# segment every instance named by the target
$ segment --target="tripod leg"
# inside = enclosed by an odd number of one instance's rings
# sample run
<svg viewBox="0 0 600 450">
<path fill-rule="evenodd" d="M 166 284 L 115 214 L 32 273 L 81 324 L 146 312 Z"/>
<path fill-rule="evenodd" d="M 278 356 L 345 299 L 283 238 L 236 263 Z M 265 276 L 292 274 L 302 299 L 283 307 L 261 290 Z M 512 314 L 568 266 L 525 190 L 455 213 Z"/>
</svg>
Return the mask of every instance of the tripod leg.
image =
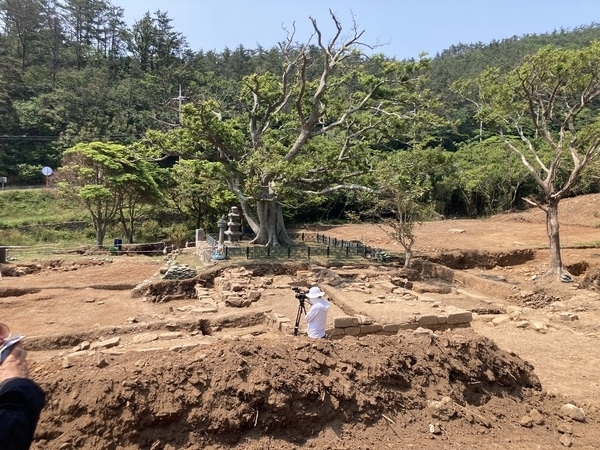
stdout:
<svg viewBox="0 0 600 450">
<path fill-rule="evenodd" d="M 299 327 L 302 309 L 301 306 L 299 306 L 296 318 L 294 330 L 294 336 L 297 336 L 299 332 Z"/>
<path fill-rule="evenodd" d="M 302 311 L 306 316 L 306 311 L 305 306 L 301 303 L 298 308 L 297 316 L 296 318 L 294 330 L 294 336 L 297 336 L 299 333 L 299 328 Z"/>
</svg>

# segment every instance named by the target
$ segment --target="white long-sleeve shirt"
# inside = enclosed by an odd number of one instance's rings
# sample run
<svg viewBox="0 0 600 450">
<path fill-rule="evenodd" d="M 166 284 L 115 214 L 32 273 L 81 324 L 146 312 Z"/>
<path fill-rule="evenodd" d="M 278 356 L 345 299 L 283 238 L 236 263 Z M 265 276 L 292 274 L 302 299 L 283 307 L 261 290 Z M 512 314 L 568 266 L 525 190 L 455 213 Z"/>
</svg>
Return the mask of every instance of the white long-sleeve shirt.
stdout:
<svg viewBox="0 0 600 450">
<path fill-rule="evenodd" d="M 308 327 L 307 332 L 308 336 L 312 338 L 320 338 L 324 337 L 326 333 L 327 317 L 327 312 L 331 304 L 326 300 L 322 298 L 318 298 L 310 301 L 311 307 L 307 313 L 305 319 Z"/>
</svg>

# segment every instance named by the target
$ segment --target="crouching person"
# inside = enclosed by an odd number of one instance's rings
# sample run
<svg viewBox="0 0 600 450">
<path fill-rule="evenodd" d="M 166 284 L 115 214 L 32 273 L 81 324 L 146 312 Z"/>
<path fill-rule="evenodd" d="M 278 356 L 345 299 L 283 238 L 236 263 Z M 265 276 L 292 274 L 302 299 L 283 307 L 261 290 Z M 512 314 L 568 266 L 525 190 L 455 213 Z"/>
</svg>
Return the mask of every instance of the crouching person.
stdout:
<svg viewBox="0 0 600 450">
<path fill-rule="evenodd" d="M 331 303 L 324 299 L 325 293 L 317 286 L 312 286 L 306 296 L 308 302 L 311 306 L 305 317 L 307 325 L 307 333 L 310 338 L 326 338 L 327 315 L 330 304 Z"/>
</svg>

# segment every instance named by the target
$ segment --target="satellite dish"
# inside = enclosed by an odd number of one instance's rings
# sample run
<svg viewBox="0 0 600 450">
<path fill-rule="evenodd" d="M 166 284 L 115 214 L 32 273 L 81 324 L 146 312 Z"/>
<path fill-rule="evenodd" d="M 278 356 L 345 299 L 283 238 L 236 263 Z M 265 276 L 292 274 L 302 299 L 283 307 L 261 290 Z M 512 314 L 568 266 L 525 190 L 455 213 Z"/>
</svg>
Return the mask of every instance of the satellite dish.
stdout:
<svg viewBox="0 0 600 450">
<path fill-rule="evenodd" d="M 52 175 L 53 171 L 50 167 L 46 166 L 44 167 L 43 167 L 41 171 L 43 175 L 48 176 Z"/>
</svg>

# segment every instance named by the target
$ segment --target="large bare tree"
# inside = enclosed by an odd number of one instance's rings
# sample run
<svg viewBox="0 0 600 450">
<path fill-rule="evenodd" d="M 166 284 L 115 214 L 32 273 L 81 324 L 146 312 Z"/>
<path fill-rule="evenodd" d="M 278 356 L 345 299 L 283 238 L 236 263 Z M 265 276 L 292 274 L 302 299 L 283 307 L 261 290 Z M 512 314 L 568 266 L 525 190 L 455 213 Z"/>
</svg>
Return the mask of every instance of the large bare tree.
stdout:
<svg viewBox="0 0 600 450">
<path fill-rule="evenodd" d="M 149 144 L 164 154 L 178 147 L 187 157 L 202 158 L 220 162 L 225 169 L 228 186 L 238 199 L 246 221 L 255 233 L 254 243 L 268 245 L 292 244 L 284 223 L 283 207 L 300 203 L 309 196 L 317 196 L 343 189 L 366 189 L 362 176 L 370 170 L 371 146 L 392 128 L 402 134 L 402 124 L 416 121 L 426 106 L 422 100 L 425 96 L 417 87 L 425 60 L 404 62 L 386 59 L 381 55 L 367 56 L 363 52 L 368 46 L 361 42 L 363 34 L 354 23 L 346 35 L 336 15 L 330 13 L 335 32 L 327 42 L 315 18 L 310 19 L 314 33 L 307 43 L 297 45 L 293 29 L 278 47 L 284 62 L 280 73 L 266 72 L 255 73 L 243 79 L 237 104 L 219 102 L 214 97 L 183 107 L 183 127 L 165 136 L 156 133 L 147 135 Z"/>
<path fill-rule="evenodd" d="M 520 157 L 522 163 L 540 187 L 540 197 L 530 197 L 525 200 L 545 211 L 550 253 L 549 274 L 560 277 L 569 275 L 562 261 L 559 229 L 558 208 L 560 200 L 569 195 L 584 169 L 596 158 L 600 149 L 600 117 L 598 113 L 600 89 L 600 41 L 585 48 L 574 50 L 547 47 L 527 58 L 515 69 L 505 74 L 496 69 L 489 69 L 474 80 L 456 85 L 458 90 L 475 101 L 481 118 L 494 127 L 506 146 Z"/>
</svg>

